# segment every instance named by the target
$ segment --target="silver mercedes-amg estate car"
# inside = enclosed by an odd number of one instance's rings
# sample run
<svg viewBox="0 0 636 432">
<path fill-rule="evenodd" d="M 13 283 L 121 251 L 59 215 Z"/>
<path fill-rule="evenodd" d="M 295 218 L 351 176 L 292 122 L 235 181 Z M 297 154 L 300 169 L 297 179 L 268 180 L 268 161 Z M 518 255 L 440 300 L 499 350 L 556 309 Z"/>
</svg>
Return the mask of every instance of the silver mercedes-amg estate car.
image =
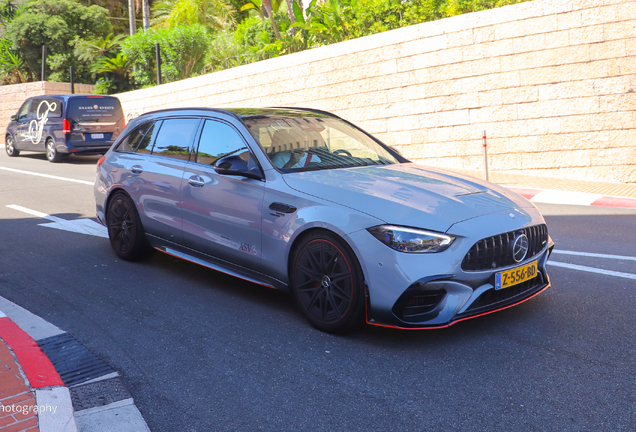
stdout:
<svg viewBox="0 0 636 432">
<path fill-rule="evenodd" d="M 354 125 L 330 113 L 306 109 L 216 109 L 194 108 L 156 111 L 133 119 L 106 155 L 99 160 L 94 191 L 99 221 L 107 227 L 111 245 L 118 256 L 129 261 L 145 258 L 155 249 L 262 285 L 290 292 L 311 324 L 326 332 L 346 332 L 363 323 L 400 328 L 438 328 L 516 305 L 537 295 L 551 285 L 545 265 L 554 246 L 542 216 L 530 202 L 507 189 L 473 178 L 415 164 Z"/>
</svg>

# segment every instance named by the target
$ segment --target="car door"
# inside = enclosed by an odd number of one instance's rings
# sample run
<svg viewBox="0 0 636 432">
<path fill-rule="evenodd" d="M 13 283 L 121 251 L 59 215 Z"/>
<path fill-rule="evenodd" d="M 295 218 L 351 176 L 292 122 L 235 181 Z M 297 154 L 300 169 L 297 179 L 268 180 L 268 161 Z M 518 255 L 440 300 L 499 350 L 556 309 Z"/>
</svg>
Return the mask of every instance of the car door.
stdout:
<svg viewBox="0 0 636 432">
<path fill-rule="evenodd" d="M 15 136 L 14 134 L 15 144 L 15 148 L 21 150 L 28 150 L 27 143 L 30 143 L 29 134 L 29 121 L 28 117 L 29 107 L 32 100 L 28 99 L 23 104 L 18 111 L 16 117 Z"/>
<path fill-rule="evenodd" d="M 126 188 L 137 205 L 143 227 L 147 233 L 176 243 L 181 243 L 182 214 L 181 209 L 181 186 L 184 169 L 190 158 L 192 141 L 199 127 L 201 120 L 197 118 L 169 118 L 154 122 L 137 147 L 135 153 L 126 155 Z"/>
<path fill-rule="evenodd" d="M 262 181 L 238 176 L 218 174 L 214 168 L 214 163 L 223 156 L 236 155 L 247 161 L 250 156 L 250 151 L 246 142 L 239 132 L 231 125 L 219 120 L 206 119 L 199 138 L 196 159 L 186 165 L 183 181 L 182 207 L 183 211 L 183 241 L 186 246 L 209 255 L 255 270 L 261 268 L 261 240 L 262 206 L 264 190 Z"/>
</svg>

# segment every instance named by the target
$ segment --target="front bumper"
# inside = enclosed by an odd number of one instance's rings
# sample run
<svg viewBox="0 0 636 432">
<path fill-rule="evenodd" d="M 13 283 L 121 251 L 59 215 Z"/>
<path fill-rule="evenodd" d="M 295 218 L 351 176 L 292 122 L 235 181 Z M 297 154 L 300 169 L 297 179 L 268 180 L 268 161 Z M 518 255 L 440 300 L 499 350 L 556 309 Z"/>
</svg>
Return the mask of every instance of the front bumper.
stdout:
<svg viewBox="0 0 636 432">
<path fill-rule="evenodd" d="M 460 234 L 448 250 L 434 254 L 412 254 L 395 252 L 376 240 L 365 230 L 354 233 L 349 236 L 359 257 L 367 283 L 367 323 L 382 326 L 411 329 L 443 328 L 460 321 L 498 311 L 529 300 L 550 286 L 550 280 L 546 270 L 547 261 L 554 245 L 549 237 L 544 247 L 533 256 L 513 265 L 482 271 L 463 271 L 461 265 L 464 257 L 475 242 L 492 235 L 545 223 L 539 213 L 530 212 L 524 217 L 510 222 L 507 214 L 502 217 L 491 215 L 473 220 L 463 226 L 458 226 L 455 232 Z M 537 260 L 537 277 L 501 290 L 495 290 L 495 274 L 526 265 Z M 493 228 L 484 228 L 486 223 Z"/>
</svg>

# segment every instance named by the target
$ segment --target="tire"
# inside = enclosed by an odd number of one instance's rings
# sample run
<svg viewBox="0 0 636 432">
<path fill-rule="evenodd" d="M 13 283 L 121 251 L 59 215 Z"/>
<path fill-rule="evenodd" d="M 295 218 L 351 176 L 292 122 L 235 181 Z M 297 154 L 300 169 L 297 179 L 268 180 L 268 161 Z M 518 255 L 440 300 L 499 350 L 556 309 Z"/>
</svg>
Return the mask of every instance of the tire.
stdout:
<svg viewBox="0 0 636 432">
<path fill-rule="evenodd" d="M 52 139 L 48 139 L 46 142 L 46 156 L 49 161 L 49 162 L 56 163 L 61 162 L 63 158 L 63 155 L 58 152 Z"/>
<path fill-rule="evenodd" d="M 354 330 L 364 322 L 364 306 L 365 296 L 364 277 L 357 259 L 346 243 L 336 236 L 326 232 L 312 233 L 301 240 L 292 255 L 290 273 L 291 289 L 298 305 L 305 316 L 313 326 L 322 331 L 330 333 L 345 333 Z"/>
<path fill-rule="evenodd" d="M 143 227 L 140 221 L 139 215 L 132 199 L 125 192 L 116 192 L 110 200 L 106 214 L 106 223 L 111 246 L 117 255 L 121 258 L 128 261 L 137 261 L 148 257 L 153 251 L 145 235 Z"/>
<path fill-rule="evenodd" d="M 15 148 L 15 143 L 14 138 L 9 133 L 5 138 L 5 148 L 6 152 L 9 157 L 14 157 L 19 156 L 20 152 L 20 151 Z"/>
</svg>

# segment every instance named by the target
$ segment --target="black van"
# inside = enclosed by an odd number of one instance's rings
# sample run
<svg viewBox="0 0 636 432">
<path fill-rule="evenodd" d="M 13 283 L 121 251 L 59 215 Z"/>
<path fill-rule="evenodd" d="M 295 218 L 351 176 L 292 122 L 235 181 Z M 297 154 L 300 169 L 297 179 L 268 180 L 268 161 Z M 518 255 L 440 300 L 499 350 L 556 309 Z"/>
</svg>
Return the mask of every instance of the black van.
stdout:
<svg viewBox="0 0 636 432">
<path fill-rule="evenodd" d="M 29 98 L 22 105 L 7 127 L 5 139 L 6 151 L 9 156 L 18 156 L 21 151 L 45 152 L 49 162 L 59 162 L 66 154 L 94 154 L 105 153 L 111 146 L 125 126 L 123 111 L 119 100 L 112 96 L 84 95 L 43 95 Z"/>
</svg>

